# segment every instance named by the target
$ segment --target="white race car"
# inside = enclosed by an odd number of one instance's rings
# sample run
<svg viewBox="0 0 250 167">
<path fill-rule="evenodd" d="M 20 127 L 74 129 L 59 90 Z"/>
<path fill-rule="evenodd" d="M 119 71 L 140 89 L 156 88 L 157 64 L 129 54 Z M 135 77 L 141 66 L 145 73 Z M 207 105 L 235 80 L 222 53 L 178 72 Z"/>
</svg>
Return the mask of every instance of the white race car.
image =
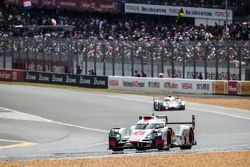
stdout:
<svg viewBox="0 0 250 167">
<path fill-rule="evenodd" d="M 131 126 L 129 129 L 123 128 L 114 128 L 110 129 L 109 136 L 109 149 L 116 151 L 123 151 L 124 149 L 128 149 L 145 150 L 149 149 L 168 150 L 173 147 L 179 147 L 182 149 L 191 149 L 193 145 L 197 145 L 194 136 L 195 120 L 195 116 L 192 114 L 192 122 L 168 122 L 167 116 L 143 116 L 145 117 L 139 116 L 139 120 L 135 126 Z M 168 124 L 178 124 L 176 132 Z"/>
<path fill-rule="evenodd" d="M 154 111 L 164 111 L 172 109 L 185 110 L 185 101 L 184 101 L 177 97 L 177 98 L 173 96 L 166 96 L 168 97 L 160 98 L 154 98 L 153 105 Z"/>
</svg>

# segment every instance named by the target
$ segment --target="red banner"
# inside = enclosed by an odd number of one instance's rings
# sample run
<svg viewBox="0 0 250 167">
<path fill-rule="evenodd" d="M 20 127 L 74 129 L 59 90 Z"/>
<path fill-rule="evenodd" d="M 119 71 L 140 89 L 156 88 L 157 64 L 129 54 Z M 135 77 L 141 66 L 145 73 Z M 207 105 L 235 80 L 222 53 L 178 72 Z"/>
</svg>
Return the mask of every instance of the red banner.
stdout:
<svg viewBox="0 0 250 167">
<path fill-rule="evenodd" d="M 0 69 L 0 81 L 12 81 L 23 82 L 24 80 L 24 71 L 22 70 L 15 70 L 7 69 L 9 70 L 5 69 Z"/>
<path fill-rule="evenodd" d="M 231 95 L 237 95 L 238 90 L 237 89 L 237 81 L 228 81 L 228 94 Z"/>
<path fill-rule="evenodd" d="M 82 11 L 86 11 L 101 12 L 120 13 L 121 11 L 121 2 L 117 2 L 98 0 L 31 0 L 32 6 L 39 8 L 46 8 L 50 9 L 53 8 L 64 9 Z M 13 5 L 17 5 L 19 4 L 19 0 L 4 0 L 4 3 L 7 4 Z"/>
</svg>

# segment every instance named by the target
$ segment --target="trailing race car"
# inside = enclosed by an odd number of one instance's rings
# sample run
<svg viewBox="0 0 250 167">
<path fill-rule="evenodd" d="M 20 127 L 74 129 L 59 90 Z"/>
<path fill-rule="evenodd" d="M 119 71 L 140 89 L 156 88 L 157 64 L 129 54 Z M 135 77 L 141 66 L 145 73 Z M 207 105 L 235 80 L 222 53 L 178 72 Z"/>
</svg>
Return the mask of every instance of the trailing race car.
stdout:
<svg viewBox="0 0 250 167">
<path fill-rule="evenodd" d="M 109 136 L 109 149 L 116 151 L 123 151 L 124 149 L 128 149 L 145 150 L 149 149 L 168 150 L 173 147 L 179 147 L 182 149 L 191 149 L 193 145 L 197 145 L 194 137 L 195 121 L 195 117 L 196 116 L 192 115 L 192 122 L 168 122 L 168 116 L 143 116 L 145 117 L 139 116 L 139 120 L 135 126 L 131 126 L 128 130 L 124 128 L 114 128 L 110 129 Z M 172 127 L 168 126 L 171 124 L 177 124 L 178 126 L 175 132 Z"/>
<path fill-rule="evenodd" d="M 171 109 L 185 110 L 185 101 L 183 101 L 179 98 L 178 97 L 176 98 L 172 96 L 168 96 L 164 98 L 159 98 L 155 99 L 154 97 L 154 100 L 153 105 L 154 111 L 163 111 Z"/>
</svg>

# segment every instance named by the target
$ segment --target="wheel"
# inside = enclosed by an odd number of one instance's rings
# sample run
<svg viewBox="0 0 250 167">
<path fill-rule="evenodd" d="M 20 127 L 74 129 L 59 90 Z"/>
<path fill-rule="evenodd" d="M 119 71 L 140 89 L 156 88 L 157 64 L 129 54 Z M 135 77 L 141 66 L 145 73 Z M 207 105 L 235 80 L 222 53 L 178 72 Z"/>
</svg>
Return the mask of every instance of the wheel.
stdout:
<svg viewBox="0 0 250 167">
<path fill-rule="evenodd" d="M 171 139 L 172 131 L 169 129 L 167 132 L 167 145 L 170 146 L 171 144 Z"/>
<path fill-rule="evenodd" d="M 182 105 L 181 108 L 181 110 L 185 110 L 185 105 Z"/>
<path fill-rule="evenodd" d="M 163 147 L 159 145 L 158 144 L 157 148 L 159 151 L 164 149 L 163 148 Z"/>
<path fill-rule="evenodd" d="M 135 149 L 138 151 L 145 151 L 147 149 L 143 147 L 136 147 Z"/>
<path fill-rule="evenodd" d="M 159 102 L 158 105 L 155 101 L 154 103 L 154 111 L 159 111 Z"/>
<path fill-rule="evenodd" d="M 112 148 L 111 147 L 112 151 L 123 151 L 123 148 Z"/>
<path fill-rule="evenodd" d="M 181 146 L 180 149 L 182 150 L 191 149 L 192 147 L 192 145 L 188 145 L 186 146 Z"/>
<path fill-rule="evenodd" d="M 189 145 L 182 146 L 179 148 L 184 149 L 191 149 L 193 144 L 194 139 L 194 135 L 193 130 L 194 129 L 190 128 L 189 133 Z"/>
</svg>

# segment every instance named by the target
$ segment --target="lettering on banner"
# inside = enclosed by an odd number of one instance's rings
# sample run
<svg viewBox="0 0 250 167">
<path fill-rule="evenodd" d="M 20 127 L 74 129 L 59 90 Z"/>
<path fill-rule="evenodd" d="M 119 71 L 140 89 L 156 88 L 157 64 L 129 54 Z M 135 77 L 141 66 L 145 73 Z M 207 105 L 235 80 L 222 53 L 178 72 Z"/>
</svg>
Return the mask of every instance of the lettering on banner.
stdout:
<svg viewBox="0 0 250 167">
<path fill-rule="evenodd" d="M 62 83 L 63 81 L 63 77 L 57 77 L 56 75 L 52 74 L 52 82 L 57 82 Z"/>
<path fill-rule="evenodd" d="M 186 15 L 190 15 L 201 16 L 208 16 L 212 17 L 213 15 L 213 13 L 208 11 L 201 11 L 198 9 L 194 10 L 196 9 L 190 10 L 186 9 L 185 11 Z"/>
<path fill-rule="evenodd" d="M 163 8 L 148 7 L 146 7 L 142 6 L 141 9 L 143 12 L 147 12 L 160 13 L 167 13 L 167 10 Z"/>
<path fill-rule="evenodd" d="M 241 91 L 244 92 L 250 92 L 250 84 L 243 83 L 241 86 Z"/>
<path fill-rule="evenodd" d="M 209 84 L 199 83 L 196 84 L 196 89 L 199 90 L 205 90 L 209 91 Z"/>
<path fill-rule="evenodd" d="M 79 83 L 82 84 L 86 84 L 90 85 L 91 83 L 91 79 L 83 78 L 85 77 L 80 76 L 80 80 Z"/>
<path fill-rule="evenodd" d="M 145 82 L 131 81 L 123 81 L 123 86 L 126 87 L 145 87 Z"/>
<path fill-rule="evenodd" d="M 40 72 L 38 80 L 41 81 L 45 81 L 49 82 L 49 77 L 45 76 L 43 76 Z"/>
<path fill-rule="evenodd" d="M 160 83 L 158 82 L 148 82 L 148 87 L 151 88 L 160 88 Z"/>
<path fill-rule="evenodd" d="M 26 76 L 25 79 L 28 80 L 34 80 L 35 82 L 36 78 L 36 75 L 32 75 L 28 72 L 26 72 Z"/>
<path fill-rule="evenodd" d="M 220 84 L 219 82 L 219 84 L 215 84 L 215 90 L 223 91 L 224 89 L 224 83 Z"/>
<path fill-rule="evenodd" d="M 233 92 L 237 92 L 237 87 L 235 87 L 231 85 L 228 86 L 228 91 Z"/>
<path fill-rule="evenodd" d="M 105 86 L 106 84 L 107 83 L 103 80 L 98 80 L 98 78 L 96 77 L 94 77 L 94 85 L 100 85 Z"/>
<path fill-rule="evenodd" d="M 0 74 L 0 78 L 4 79 L 5 80 L 10 80 L 11 78 L 11 74 L 7 72 L 3 72 L 1 73 Z"/>
<path fill-rule="evenodd" d="M 6 72 L 5 74 L 5 78 L 6 80 L 10 80 L 11 78 L 11 74 Z"/>
<path fill-rule="evenodd" d="M 15 80 L 13 81 L 17 80 L 17 72 L 12 72 L 12 80 Z"/>
<path fill-rule="evenodd" d="M 0 79 L 5 79 L 5 72 L 0 72 Z"/>
<path fill-rule="evenodd" d="M 165 82 L 164 85 L 165 88 L 174 89 L 178 89 L 178 84 L 173 82 Z"/>
<path fill-rule="evenodd" d="M 117 80 L 110 80 L 109 83 L 110 86 L 119 86 L 119 81 Z"/>
<path fill-rule="evenodd" d="M 127 5 L 126 8 L 128 10 L 139 11 L 139 7 L 138 6 L 134 6 L 130 5 L 132 6 Z"/>
<path fill-rule="evenodd" d="M 76 79 L 74 78 L 69 77 L 71 76 L 66 75 L 66 83 L 72 83 L 76 84 Z"/>
<path fill-rule="evenodd" d="M 194 89 L 192 87 L 192 83 L 182 83 L 182 89 Z"/>
</svg>

